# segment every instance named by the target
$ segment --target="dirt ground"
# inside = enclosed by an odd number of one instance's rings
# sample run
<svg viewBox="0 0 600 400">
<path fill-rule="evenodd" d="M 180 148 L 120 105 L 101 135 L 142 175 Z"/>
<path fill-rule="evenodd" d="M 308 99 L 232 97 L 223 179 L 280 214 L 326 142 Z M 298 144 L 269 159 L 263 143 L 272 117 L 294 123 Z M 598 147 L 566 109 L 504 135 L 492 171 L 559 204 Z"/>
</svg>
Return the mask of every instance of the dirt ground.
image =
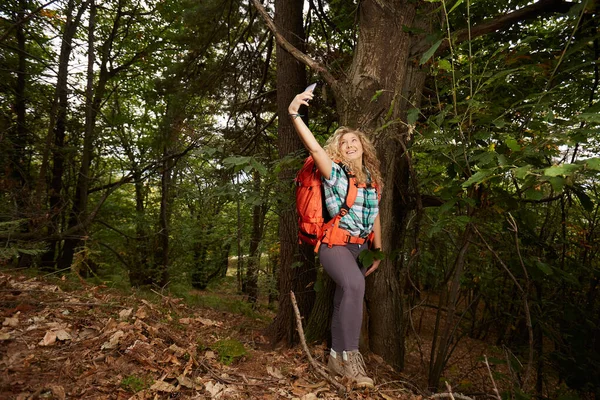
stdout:
<svg viewBox="0 0 600 400">
<path fill-rule="evenodd" d="M 448 392 L 433 396 L 425 391 L 429 336 L 433 322 L 433 311 L 423 315 L 420 336 L 411 335 L 408 340 L 406 371 L 401 374 L 394 371 L 378 355 L 366 354 L 365 359 L 376 385 L 372 390 L 352 390 L 348 382 L 338 382 L 345 391 L 338 389 L 315 370 L 301 347 L 273 349 L 264 334 L 269 318 L 258 318 L 208 308 L 190 307 L 180 299 L 158 295 L 151 302 L 135 292 L 127 295 L 105 287 L 76 282 L 69 285 L 58 279 L 33 278 L 14 272 L 0 271 L 0 300 L 3 323 L 0 332 L 0 399 L 236 399 L 401 399 L 450 398 Z M 464 338 L 455 352 L 445 376 L 455 392 L 461 391 L 472 398 L 490 397 L 493 391 L 490 375 L 480 357 L 489 349 L 482 343 Z M 309 347 L 313 358 L 324 367 L 326 348 L 322 345 Z"/>
</svg>

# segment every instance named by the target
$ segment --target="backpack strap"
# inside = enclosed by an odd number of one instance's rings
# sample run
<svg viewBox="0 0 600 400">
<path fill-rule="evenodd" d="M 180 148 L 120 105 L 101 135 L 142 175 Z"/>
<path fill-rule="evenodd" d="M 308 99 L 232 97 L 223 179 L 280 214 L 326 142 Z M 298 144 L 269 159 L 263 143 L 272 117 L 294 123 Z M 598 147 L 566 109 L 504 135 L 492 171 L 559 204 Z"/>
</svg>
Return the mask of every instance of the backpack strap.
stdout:
<svg viewBox="0 0 600 400">
<path fill-rule="evenodd" d="M 345 230 L 339 227 L 339 223 L 343 216 L 345 216 L 356 201 L 359 186 L 356 182 L 356 177 L 351 171 L 347 171 L 344 165 L 339 161 L 333 161 L 339 165 L 344 172 L 347 178 L 348 184 L 347 192 L 339 212 L 329 221 L 323 226 L 324 235 L 317 243 L 315 247 L 315 252 L 317 252 L 324 238 L 327 239 L 328 246 L 331 247 L 335 244 L 357 243 L 360 244 L 364 243 L 366 239 L 352 236 Z"/>
</svg>

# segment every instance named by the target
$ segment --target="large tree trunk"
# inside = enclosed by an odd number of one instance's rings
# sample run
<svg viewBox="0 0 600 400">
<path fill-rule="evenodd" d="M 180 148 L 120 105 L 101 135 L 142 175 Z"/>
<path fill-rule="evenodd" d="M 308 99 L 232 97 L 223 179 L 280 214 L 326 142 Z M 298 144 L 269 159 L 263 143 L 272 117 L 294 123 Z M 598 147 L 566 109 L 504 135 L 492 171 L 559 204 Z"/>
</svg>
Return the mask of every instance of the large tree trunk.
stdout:
<svg viewBox="0 0 600 400">
<path fill-rule="evenodd" d="M 296 214 L 293 208 L 281 210 L 279 222 L 280 251 L 279 288 L 279 304 L 278 313 L 270 329 L 272 338 L 274 343 L 284 340 L 290 345 L 297 342 L 297 335 L 295 327 L 294 315 L 290 298 L 290 291 L 295 291 L 301 315 L 307 315 L 314 301 L 314 293 L 307 293 L 306 287 L 316 276 L 314 269 L 305 264 L 298 267 L 292 268 L 292 264 L 298 259 L 297 230 Z M 301 92 L 306 84 L 306 75 L 305 66 L 294 58 L 279 45 L 276 50 L 277 66 L 277 108 L 279 119 L 278 132 L 279 140 L 278 144 L 279 156 L 284 157 L 304 148 L 297 135 L 289 118 L 284 117 L 288 114 L 287 107 L 297 93 Z M 304 0 L 275 0 L 275 22 L 286 39 L 299 49 L 304 49 L 303 10 Z M 295 171 L 286 168 L 280 173 L 279 177 L 282 182 L 291 184 Z"/>
<path fill-rule="evenodd" d="M 62 189 L 63 184 L 62 180 L 64 171 L 64 152 L 68 105 L 68 73 L 69 61 L 72 49 L 72 42 L 84 11 L 87 7 L 86 1 L 80 5 L 77 15 L 73 18 L 72 14 L 75 8 L 75 0 L 70 0 L 67 5 L 66 20 L 61 42 L 61 50 L 59 58 L 58 72 L 55 96 L 50 114 L 50 122 L 37 185 L 37 195 L 41 207 L 45 203 L 46 189 L 46 172 L 48 168 L 50 153 L 53 160 L 48 200 L 50 220 L 48 224 L 48 235 L 51 236 L 60 230 L 60 217 L 63 212 Z M 60 243 L 56 241 L 49 241 L 48 246 L 49 250 L 42 257 L 42 268 L 54 269 L 56 254 Z"/>
<path fill-rule="evenodd" d="M 384 129 L 380 128 L 391 120 L 406 121 L 406 113 L 412 103 L 418 106 L 426 75 L 412 63 L 409 57 L 412 40 L 409 34 L 403 30 L 403 26 L 414 27 L 417 2 L 397 0 L 383 3 L 373 0 L 360 3 L 359 40 L 348 78 L 346 90 L 338 94 L 337 105 L 341 118 L 341 123 L 361 129 L 370 134 L 375 143 L 381 161 L 385 185 L 380 206 L 382 229 L 382 245 L 385 252 L 404 248 L 405 223 L 409 210 L 408 205 L 410 201 L 408 156 L 406 152 L 410 138 L 410 133 L 405 125 L 399 122 L 390 124 Z M 377 272 L 367 279 L 366 298 L 369 321 L 370 348 L 395 367 L 403 368 L 404 359 L 405 323 L 403 317 L 405 306 L 402 292 L 404 275 L 402 258 L 398 260 L 385 260 Z M 379 90 L 381 94 L 374 102 L 373 97 Z M 390 108 L 393 112 L 388 116 Z"/>
</svg>

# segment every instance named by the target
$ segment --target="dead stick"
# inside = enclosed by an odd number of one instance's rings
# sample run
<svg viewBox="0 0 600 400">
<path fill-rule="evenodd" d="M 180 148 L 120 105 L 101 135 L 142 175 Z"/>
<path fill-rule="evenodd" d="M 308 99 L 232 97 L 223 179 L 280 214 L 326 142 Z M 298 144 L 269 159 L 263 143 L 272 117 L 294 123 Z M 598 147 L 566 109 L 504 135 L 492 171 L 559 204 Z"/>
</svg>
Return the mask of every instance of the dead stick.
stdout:
<svg viewBox="0 0 600 400">
<path fill-rule="evenodd" d="M 449 381 L 445 381 L 445 384 L 447 388 L 448 392 L 449 395 L 451 400 L 455 400 L 455 398 L 452 392 L 452 389 L 449 383 L 447 382 Z"/>
<path fill-rule="evenodd" d="M 300 312 L 293 291 L 290 291 L 290 295 L 292 304 L 296 318 L 298 332 L 302 346 L 308 358 L 310 363 L 316 371 L 328 381 L 336 387 L 340 392 L 345 393 L 347 389 L 342 385 L 329 376 L 326 372 L 321 369 L 317 363 L 312 357 L 306 343 L 302 324 Z"/>
<path fill-rule="evenodd" d="M 484 355 L 485 363 L 487 367 L 489 374 L 490 377 L 493 385 L 494 391 L 498 400 L 501 400 L 501 397 L 497 388 L 491 369 L 489 365 L 488 360 L 486 355 Z"/>
<path fill-rule="evenodd" d="M 473 398 L 457 393 L 440 393 L 432 395 L 428 398 L 433 399 L 446 398 L 450 398 L 456 400 L 473 400 Z"/>
</svg>

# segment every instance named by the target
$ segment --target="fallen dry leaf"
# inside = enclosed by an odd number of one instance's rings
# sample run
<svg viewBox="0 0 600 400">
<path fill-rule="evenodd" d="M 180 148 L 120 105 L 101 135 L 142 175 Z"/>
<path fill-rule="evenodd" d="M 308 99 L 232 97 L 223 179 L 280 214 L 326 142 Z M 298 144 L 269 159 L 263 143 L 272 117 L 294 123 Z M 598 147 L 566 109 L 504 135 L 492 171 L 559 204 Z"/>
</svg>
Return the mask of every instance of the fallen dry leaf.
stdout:
<svg viewBox="0 0 600 400">
<path fill-rule="evenodd" d="M 137 311 L 135 315 L 135 317 L 139 319 L 143 319 L 147 317 L 147 313 L 146 308 L 142 306 Z"/>
<path fill-rule="evenodd" d="M 179 357 L 184 355 L 186 352 L 186 350 L 180 347 L 175 344 L 173 344 L 167 348 L 175 354 L 175 355 Z"/>
<path fill-rule="evenodd" d="M 184 318 L 180 318 L 179 321 L 181 324 L 188 325 L 191 323 L 192 319 L 188 317 Z"/>
<path fill-rule="evenodd" d="M 200 317 L 195 318 L 195 320 L 206 326 L 218 326 L 218 327 L 222 326 L 222 323 L 217 321 L 215 321 L 208 319 Z"/>
<path fill-rule="evenodd" d="M 205 384 L 205 389 L 211 396 L 211 398 L 219 399 L 220 398 L 225 394 L 234 392 L 236 391 L 220 383 L 214 383 L 210 381 Z"/>
<path fill-rule="evenodd" d="M 39 343 L 40 346 L 48 346 L 53 345 L 56 341 L 57 337 L 55 332 L 53 331 L 47 331 L 43 339 Z"/>
<path fill-rule="evenodd" d="M 160 381 L 157 381 L 152 385 L 150 389 L 153 390 L 162 392 L 173 393 L 178 391 L 179 389 L 173 385 L 170 384 L 166 382 L 162 381 L 158 380 Z"/>
<path fill-rule="evenodd" d="M 268 366 L 266 368 L 269 375 L 278 379 L 284 379 L 284 377 L 279 369 L 274 367 Z"/>
<path fill-rule="evenodd" d="M 63 386 L 51 384 L 50 387 L 51 390 L 53 395 L 57 397 L 60 400 L 65 400 L 66 398 L 66 394 L 65 390 Z"/>
<path fill-rule="evenodd" d="M 192 379 L 182 375 L 181 375 L 177 377 L 179 384 L 179 385 L 188 388 L 196 390 L 202 390 L 204 386 L 203 385 L 202 383 L 192 381 Z"/>
<path fill-rule="evenodd" d="M 11 335 L 7 332 L 1 332 L 0 335 L 0 341 L 10 340 L 11 339 Z"/>
<path fill-rule="evenodd" d="M 214 352 L 209 350 L 210 351 L 206 351 L 204 355 L 206 357 L 204 358 L 211 359 L 215 359 L 216 357 L 215 353 Z"/>
<path fill-rule="evenodd" d="M 131 316 L 133 312 L 133 308 L 129 308 L 127 309 L 121 310 L 119 313 L 119 319 L 122 320 L 127 320 Z"/>
<path fill-rule="evenodd" d="M 126 334 L 121 330 L 119 330 L 112 335 L 110 339 L 101 346 L 101 350 L 108 349 L 113 349 L 117 347 L 119 343 L 119 340 Z"/>
<path fill-rule="evenodd" d="M 19 323 L 18 314 L 12 317 L 6 317 L 2 324 L 4 326 L 14 327 L 18 326 Z"/>
<path fill-rule="evenodd" d="M 60 341 L 63 341 L 72 340 L 72 336 L 66 331 L 62 329 L 55 331 L 56 339 Z"/>
</svg>

